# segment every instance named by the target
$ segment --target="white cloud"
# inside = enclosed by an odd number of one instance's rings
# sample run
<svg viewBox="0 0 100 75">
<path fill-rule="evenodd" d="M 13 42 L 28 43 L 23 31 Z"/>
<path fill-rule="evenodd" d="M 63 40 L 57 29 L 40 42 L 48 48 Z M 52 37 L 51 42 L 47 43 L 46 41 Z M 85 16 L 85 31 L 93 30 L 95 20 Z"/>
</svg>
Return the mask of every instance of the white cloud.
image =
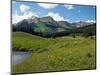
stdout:
<svg viewBox="0 0 100 75">
<path fill-rule="evenodd" d="M 48 3 L 50 4 L 46 3 L 36 3 L 41 7 L 47 9 L 55 8 L 55 7 L 59 5 L 57 4 L 52 4 Z"/>
<path fill-rule="evenodd" d="M 69 19 L 64 20 L 68 22 L 69 22 Z"/>
<path fill-rule="evenodd" d="M 34 16 L 38 17 L 38 15 L 36 13 L 30 12 L 28 14 L 18 15 L 17 11 L 16 10 L 16 14 L 12 16 L 12 24 L 20 22 L 21 20 L 31 18 L 29 17 Z"/>
<path fill-rule="evenodd" d="M 62 21 L 63 20 L 64 22 L 64 17 L 60 16 L 60 14 L 58 13 L 49 12 L 47 16 L 51 16 L 54 20 L 58 21 Z"/>
<path fill-rule="evenodd" d="M 31 9 L 29 6 L 25 5 L 20 5 L 19 9 L 21 10 L 19 11 L 17 11 L 16 9 L 15 14 L 12 15 L 12 23 L 17 23 L 22 20 L 25 19 L 27 19 L 31 17 L 31 16 L 35 16 L 38 17 L 37 13 L 33 11 L 29 10 Z M 20 12 L 20 11 L 24 14 L 19 15 L 18 12 Z"/>
<path fill-rule="evenodd" d="M 69 10 L 73 9 L 75 7 L 72 5 L 64 5 L 65 8 Z"/>
<path fill-rule="evenodd" d="M 94 23 L 95 23 L 95 20 L 88 20 L 85 22 Z"/>
<path fill-rule="evenodd" d="M 25 14 L 27 12 L 30 10 L 30 7 L 26 5 L 20 5 L 20 11 Z"/>
</svg>

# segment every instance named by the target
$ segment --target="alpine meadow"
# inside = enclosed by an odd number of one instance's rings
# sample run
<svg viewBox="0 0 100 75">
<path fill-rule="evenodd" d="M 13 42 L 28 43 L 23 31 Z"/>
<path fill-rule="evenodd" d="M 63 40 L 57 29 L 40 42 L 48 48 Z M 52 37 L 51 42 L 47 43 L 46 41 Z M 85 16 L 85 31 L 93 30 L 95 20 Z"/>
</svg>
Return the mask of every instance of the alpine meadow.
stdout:
<svg viewBox="0 0 100 75">
<path fill-rule="evenodd" d="M 31 2 L 25 1 L 27 2 L 21 1 L 12 1 L 12 43 L 12 74 L 32 73 L 45 72 L 51 72 L 66 71 L 85 70 L 89 70 L 96 69 L 96 6 L 84 5 L 65 4 L 45 3 Z"/>
</svg>

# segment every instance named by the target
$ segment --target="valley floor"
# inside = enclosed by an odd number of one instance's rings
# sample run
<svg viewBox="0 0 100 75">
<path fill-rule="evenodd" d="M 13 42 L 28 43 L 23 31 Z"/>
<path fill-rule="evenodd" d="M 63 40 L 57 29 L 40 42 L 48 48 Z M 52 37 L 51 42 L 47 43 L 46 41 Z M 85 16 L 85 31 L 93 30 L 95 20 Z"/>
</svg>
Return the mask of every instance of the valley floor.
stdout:
<svg viewBox="0 0 100 75">
<path fill-rule="evenodd" d="M 14 32 L 12 35 L 12 42 L 13 48 L 17 49 L 23 51 L 21 50 L 27 51 L 27 50 L 31 51 L 30 55 L 29 55 L 28 59 L 18 64 L 14 65 L 12 65 L 12 72 L 15 73 L 20 73 L 35 72 L 39 72 L 56 71 L 60 71 L 77 70 L 94 69 L 96 68 L 96 43 L 95 38 L 91 39 L 92 38 L 85 38 L 80 36 L 76 36 L 76 38 L 74 38 L 71 36 L 66 36 L 55 38 L 47 38 L 49 39 L 38 37 L 40 36 L 35 36 L 27 33 L 19 32 Z"/>
</svg>

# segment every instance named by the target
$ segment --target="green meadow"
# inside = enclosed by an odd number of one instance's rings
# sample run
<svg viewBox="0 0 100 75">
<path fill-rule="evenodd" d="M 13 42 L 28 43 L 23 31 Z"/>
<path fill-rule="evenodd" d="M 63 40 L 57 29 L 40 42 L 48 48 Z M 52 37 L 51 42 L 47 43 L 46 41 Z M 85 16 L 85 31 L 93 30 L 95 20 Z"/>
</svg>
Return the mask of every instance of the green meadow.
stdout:
<svg viewBox="0 0 100 75">
<path fill-rule="evenodd" d="M 35 35 L 27 34 L 29 33 L 19 32 L 13 32 L 12 35 L 12 44 L 13 50 L 26 51 L 30 51 L 30 55 L 29 55 L 28 59 L 18 64 L 14 65 L 12 65 L 12 72 L 15 73 L 20 73 L 35 72 L 39 72 L 56 71 L 63 71 L 76 70 L 95 69 L 96 67 L 96 44 L 95 37 L 91 39 L 92 38 L 87 38 L 79 36 L 77 36 L 74 38 L 71 36 L 65 36 L 53 38 L 43 38 Z"/>
</svg>

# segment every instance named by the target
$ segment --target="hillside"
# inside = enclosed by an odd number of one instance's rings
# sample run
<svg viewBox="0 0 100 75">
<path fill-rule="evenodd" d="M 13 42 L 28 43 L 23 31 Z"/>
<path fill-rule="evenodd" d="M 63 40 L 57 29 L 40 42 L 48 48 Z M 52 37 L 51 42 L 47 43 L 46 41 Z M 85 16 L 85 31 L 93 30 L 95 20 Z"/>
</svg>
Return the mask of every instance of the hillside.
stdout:
<svg viewBox="0 0 100 75">
<path fill-rule="evenodd" d="M 74 38 L 71 36 L 67 36 L 59 37 L 54 39 L 52 38 L 48 38 L 48 39 L 37 36 L 22 32 L 15 32 L 11 35 L 13 36 L 12 39 L 13 51 L 14 49 L 18 50 L 27 51 L 32 51 L 28 58 L 28 60 L 25 60 L 25 61 L 18 64 L 11 66 L 13 67 L 13 71 L 11 72 L 16 73 L 37 72 L 41 72 L 46 71 L 44 72 L 51 71 L 72 70 L 89 69 L 94 69 L 96 68 L 95 63 L 96 65 L 95 58 L 95 39 L 86 38 L 78 36 L 75 38 Z"/>
<path fill-rule="evenodd" d="M 76 29 L 76 32 L 83 34 L 81 35 L 89 36 L 96 35 L 96 24 L 91 24 L 91 25 L 80 27 Z"/>
<path fill-rule="evenodd" d="M 47 47 L 45 46 L 49 44 L 49 41 L 47 39 L 37 36 L 26 33 L 22 32 L 14 32 L 12 35 L 13 39 L 12 37 L 12 42 L 13 48 L 14 50 L 25 51 L 36 51 L 37 49 L 41 49 L 43 47 Z"/>
</svg>

